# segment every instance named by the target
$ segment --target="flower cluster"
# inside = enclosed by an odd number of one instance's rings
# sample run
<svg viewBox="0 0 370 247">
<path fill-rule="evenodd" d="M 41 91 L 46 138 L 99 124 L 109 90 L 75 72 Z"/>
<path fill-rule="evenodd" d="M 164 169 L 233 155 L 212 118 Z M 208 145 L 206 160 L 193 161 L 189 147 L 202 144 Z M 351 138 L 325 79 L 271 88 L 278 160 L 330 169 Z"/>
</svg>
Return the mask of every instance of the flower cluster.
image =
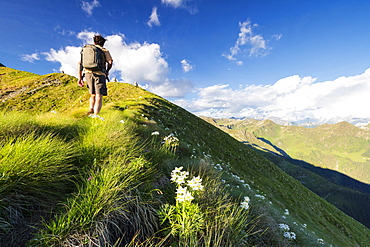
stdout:
<svg viewBox="0 0 370 247">
<path fill-rule="evenodd" d="M 284 237 L 291 239 L 296 239 L 296 234 L 293 232 L 284 232 Z"/>
<path fill-rule="evenodd" d="M 323 244 L 325 243 L 323 239 L 317 239 L 317 243 L 321 245 L 325 245 Z"/>
<path fill-rule="evenodd" d="M 187 178 L 189 174 L 187 171 L 182 171 L 183 167 L 175 167 L 175 168 L 171 173 L 171 181 L 172 181 L 179 185 L 183 184 Z"/>
<path fill-rule="evenodd" d="M 254 196 L 263 200 L 267 198 L 266 197 L 262 195 L 257 194 Z"/>
<path fill-rule="evenodd" d="M 284 230 L 285 231 L 289 231 L 290 229 L 289 225 L 285 224 L 281 224 L 283 223 L 279 224 L 279 228 Z"/>
<path fill-rule="evenodd" d="M 171 173 L 171 181 L 177 184 L 178 186 L 177 190 L 176 191 L 176 201 L 180 202 L 189 201 L 193 200 L 194 198 L 188 189 L 188 186 L 192 191 L 199 190 L 203 190 L 203 185 L 201 184 L 202 180 L 199 176 L 195 178 L 194 176 L 192 180 L 186 182 L 187 179 L 190 173 L 186 171 L 182 171 L 183 167 L 175 167 L 175 168 Z M 181 186 L 184 184 L 186 186 Z"/>
<path fill-rule="evenodd" d="M 244 200 L 245 201 L 241 202 L 240 208 L 241 207 L 247 210 L 249 209 L 250 205 L 249 206 L 250 199 L 247 195 L 245 198 L 244 196 Z"/>
<path fill-rule="evenodd" d="M 197 177 L 193 177 L 193 179 L 189 181 L 188 181 L 187 185 L 191 188 L 193 189 L 191 190 L 203 190 L 203 185 L 201 184 L 202 180 L 202 178 L 201 180 L 199 176 Z"/>
<path fill-rule="evenodd" d="M 193 200 L 194 198 L 191 194 L 187 189 L 187 187 L 185 187 L 179 186 L 176 191 L 176 201 L 180 202 L 189 201 Z"/>
<path fill-rule="evenodd" d="M 164 136 L 164 141 L 166 145 L 175 146 L 177 146 L 179 143 L 179 139 L 172 134 L 169 135 L 165 137 Z"/>
<path fill-rule="evenodd" d="M 296 233 L 294 232 L 290 232 L 289 233 L 290 229 L 289 225 L 285 224 L 279 224 L 279 228 L 283 230 L 284 231 L 284 235 L 283 236 L 290 239 L 296 239 Z"/>
<path fill-rule="evenodd" d="M 179 140 L 178 138 L 173 135 L 175 134 L 171 134 L 163 138 L 164 141 L 162 142 L 163 144 L 162 149 L 163 147 L 163 150 L 169 153 L 171 153 L 175 154 L 178 146 L 179 146 Z"/>
<path fill-rule="evenodd" d="M 168 224 L 168 227 L 171 229 L 170 234 L 179 239 L 179 246 L 196 246 L 199 240 L 198 237 L 204 226 L 204 215 L 201 210 L 200 206 L 196 203 L 192 203 L 192 201 L 196 195 L 194 191 L 203 189 L 201 182 L 202 180 L 198 177 L 194 177 L 192 180 L 188 181 L 189 172 L 183 171 L 183 167 L 176 167 L 171 173 L 171 181 L 176 184 L 177 188 L 175 193 L 176 204 L 172 205 L 166 204 L 162 206 L 159 212 L 160 220 L 160 224 Z M 186 242 L 186 245 L 181 244 Z"/>
</svg>

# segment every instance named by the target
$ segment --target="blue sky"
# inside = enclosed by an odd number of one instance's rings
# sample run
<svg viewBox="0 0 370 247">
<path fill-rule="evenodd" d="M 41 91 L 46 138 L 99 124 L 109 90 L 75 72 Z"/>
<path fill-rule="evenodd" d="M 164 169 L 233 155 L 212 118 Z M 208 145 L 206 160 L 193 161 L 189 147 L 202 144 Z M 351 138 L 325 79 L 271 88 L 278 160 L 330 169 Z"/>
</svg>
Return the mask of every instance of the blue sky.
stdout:
<svg viewBox="0 0 370 247">
<path fill-rule="evenodd" d="M 81 45 L 91 42 L 94 33 L 100 33 L 108 38 L 106 46 L 111 52 L 114 62 L 111 77 L 127 83 L 137 82 L 143 87 L 173 102 L 198 115 L 221 117 L 277 118 L 289 121 L 337 122 L 344 120 L 351 121 L 355 118 L 370 121 L 370 38 L 370 1 L 361 0 L 269 0 L 108 0 L 75 0 L 55 1 L 1 0 L 0 5 L 0 62 L 8 67 L 40 74 L 63 71 L 76 76 L 76 65 Z"/>
</svg>

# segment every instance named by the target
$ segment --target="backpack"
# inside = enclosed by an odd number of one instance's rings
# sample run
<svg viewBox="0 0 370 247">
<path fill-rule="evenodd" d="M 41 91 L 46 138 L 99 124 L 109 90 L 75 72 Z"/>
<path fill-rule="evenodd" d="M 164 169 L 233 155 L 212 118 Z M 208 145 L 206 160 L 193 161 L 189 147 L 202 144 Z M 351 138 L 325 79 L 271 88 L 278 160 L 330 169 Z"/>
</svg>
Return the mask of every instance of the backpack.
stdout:
<svg viewBox="0 0 370 247">
<path fill-rule="evenodd" d="M 91 44 L 88 44 L 83 47 L 81 51 L 81 63 L 84 68 L 94 71 L 100 71 L 105 72 L 105 56 L 103 50 L 96 46 Z"/>
</svg>

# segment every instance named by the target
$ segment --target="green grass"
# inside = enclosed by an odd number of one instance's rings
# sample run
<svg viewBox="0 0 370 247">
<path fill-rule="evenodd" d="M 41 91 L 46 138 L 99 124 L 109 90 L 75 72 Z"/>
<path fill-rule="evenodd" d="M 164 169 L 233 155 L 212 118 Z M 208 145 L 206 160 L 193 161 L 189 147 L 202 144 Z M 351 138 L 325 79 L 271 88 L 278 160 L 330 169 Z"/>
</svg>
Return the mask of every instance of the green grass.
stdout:
<svg viewBox="0 0 370 247">
<path fill-rule="evenodd" d="M 84 113 L 88 106 L 88 96 L 85 90 L 77 88 L 75 79 L 61 74 L 38 76 L 24 74 L 24 86 L 47 82 L 32 93 L 25 92 L 0 103 L 3 110 L 0 114 L 0 142 L 4 150 L 0 157 L 3 171 L 18 170 L 11 179 L 2 181 L 0 224 L 0 245 L 15 246 L 87 246 L 95 244 L 101 246 L 193 246 L 196 238 L 196 246 L 316 246 L 318 239 L 323 239 L 326 246 L 366 246 L 370 233 L 368 229 L 307 189 L 257 152 L 185 110 L 163 99 L 140 88 L 120 83 L 109 83 L 109 95 L 105 98 L 101 115 L 105 120 L 87 118 Z M 169 225 L 160 225 L 158 213 L 163 205 L 174 205 L 175 188 L 170 179 L 171 170 L 182 165 L 191 174 L 200 176 L 205 189 L 194 201 L 202 214 L 203 222 L 192 238 L 180 238 L 176 235 L 168 235 Z M 0 68 L 8 77 L 1 76 L 4 90 L 1 95 L 9 95 L 5 91 L 19 87 L 13 83 L 21 79 L 10 76 L 14 71 Z M 280 223 L 289 224 L 291 232 L 296 232 L 297 239 L 287 239 L 279 227 Z M 174 149 L 164 145 L 164 138 L 171 134 L 179 139 L 179 145 Z M 249 211 L 242 210 L 239 205 L 246 195 L 251 199 Z M 21 204 L 24 198 L 31 198 L 27 205 Z M 32 107 L 45 101 L 45 105 L 38 108 Z M 287 208 L 290 215 L 285 214 Z"/>
</svg>

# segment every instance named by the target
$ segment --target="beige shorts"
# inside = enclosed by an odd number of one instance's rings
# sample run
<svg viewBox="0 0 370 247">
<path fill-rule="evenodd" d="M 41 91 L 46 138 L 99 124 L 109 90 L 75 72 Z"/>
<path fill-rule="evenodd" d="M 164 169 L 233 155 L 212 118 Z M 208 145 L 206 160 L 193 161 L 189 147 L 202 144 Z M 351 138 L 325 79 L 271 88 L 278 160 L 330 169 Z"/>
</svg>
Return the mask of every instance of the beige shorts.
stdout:
<svg viewBox="0 0 370 247">
<path fill-rule="evenodd" d="M 106 75 L 99 75 L 91 73 L 86 73 L 85 76 L 87 84 L 88 89 L 90 94 L 100 94 L 106 96 L 107 96 Z"/>
</svg>

